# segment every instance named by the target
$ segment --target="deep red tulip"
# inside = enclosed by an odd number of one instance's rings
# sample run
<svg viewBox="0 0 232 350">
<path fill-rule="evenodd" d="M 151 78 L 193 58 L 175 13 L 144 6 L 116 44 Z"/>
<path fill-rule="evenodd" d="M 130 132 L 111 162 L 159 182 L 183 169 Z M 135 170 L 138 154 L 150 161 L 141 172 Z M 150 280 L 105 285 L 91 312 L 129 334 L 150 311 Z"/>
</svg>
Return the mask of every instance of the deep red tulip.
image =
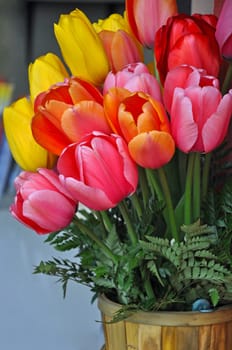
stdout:
<svg viewBox="0 0 232 350">
<path fill-rule="evenodd" d="M 135 192 L 138 181 L 138 173 L 137 166 L 131 158 L 129 154 L 127 146 L 124 140 L 119 135 L 108 135 L 97 132 L 93 132 L 87 136 L 82 142 L 73 144 L 67 147 L 62 153 L 58 161 L 57 167 L 60 174 L 60 178 L 65 187 L 71 192 L 75 200 L 79 201 L 91 209 L 98 210 L 105 210 L 115 206 L 126 197 Z"/>
<path fill-rule="evenodd" d="M 16 195 L 14 204 L 11 205 L 10 210 L 12 215 L 18 220 L 35 231 L 39 234 L 44 234 L 59 230 L 67 226 L 71 221 L 75 213 L 77 204 L 71 197 L 65 188 L 61 184 L 58 176 L 54 171 L 46 169 L 40 169 L 37 173 L 31 172 L 21 172 L 19 176 L 15 179 Z"/>
<path fill-rule="evenodd" d="M 174 68 L 183 64 L 191 65 L 197 68 L 205 69 L 208 74 L 217 77 L 219 72 L 221 57 L 219 47 L 215 37 L 216 17 L 213 15 L 194 15 L 190 16 L 183 14 L 169 18 L 166 25 L 162 26 L 157 32 L 155 42 L 155 55 L 158 69 L 162 83 L 164 82 L 167 72 Z"/>
</svg>

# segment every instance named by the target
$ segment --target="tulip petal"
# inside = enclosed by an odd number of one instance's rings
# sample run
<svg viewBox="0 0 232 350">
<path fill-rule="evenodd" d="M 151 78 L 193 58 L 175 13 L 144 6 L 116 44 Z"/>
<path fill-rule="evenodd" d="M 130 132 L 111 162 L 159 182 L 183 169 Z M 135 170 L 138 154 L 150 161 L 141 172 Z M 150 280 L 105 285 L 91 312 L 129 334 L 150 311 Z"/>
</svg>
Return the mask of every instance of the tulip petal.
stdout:
<svg viewBox="0 0 232 350">
<path fill-rule="evenodd" d="M 72 194 L 74 199 L 78 201 L 87 207 L 94 210 L 105 210 L 113 207 L 118 203 L 113 203 L 107 196 L 105 192 L 102 190 L 97 188 L 93 188 L 87 185 L 82 182 L 75 179 L 71 177 L 66 177 L 66 178 L 62 175 L 60 175 L 60 179 L 63 184 Z"/>
<path fill-rule="evenodd" d="M 89 20 L 82 11 L 76 9 L 69 14 L 60 16 L 59 23 L 54 25 L 55 36 L 60 47 L 64 59 L 73 74 L 98 85 L 102 83 L 109 70 L 108 61 L 101 41 Z"/>
<path fill-rule="evenodd" d="M 174 92 L 173 102 L 171 112 L 171 132 L 175 140 L 177 146 L 184 152 L 188 153 L 191 149 L 195 143 L 198 137 L 198 128 L 196 122 L 195 124 L 192 108 L 192 104 L 189 98 L 184 95 L 184 90 L 180 88 L 176 88 Z"/>
<path fill-rule="evenodd" d="M 221 144 L 225 137 L 231 120 L 232 102 L 232 89 L 230 92 L 224 96 L 219 104 L 217 109 L 206 122 L 202 130 L 202 137 L 204 145 L 205 152 L 209 152 Z"/>
<path fill-rule="evenodd" d="M 48 190 L 41 190 L 35 192 L 28 197 L 28 199 L 24 201 L 23 206 L 23 215 L 31 220 L 36 220 L 38 225 L 46 230 L 51 232 L 62 227 L 66 227 L 70 222 L 70 211 L 75 213 L 72 203 L 62 195 L 57 192 Z M 42 208 L 42 213 L 40 212 Z"/>
<path fill-rule="evenodd" d="M 156 169 L 161 167 L 170 161 L 174 154 L 175 149 L 175 145 L 174 141 L 172 137 L 169 133 L 157 131 L 153 130 L 148 133 L 140 133 L 130 141 L 128 145 L 129 151 L 132 157 L 136 163 L 143 167 L 148 168 Z"/>
<path fill-rule="evenodd" d="M 30 171 L 34 171 L 40 167 L 51 167 L 54 165 L 56 158 L 55 156 L 49 154 L 46 149 L 42 148 L 36 141 L 32 134 L 31 127 L 31 122 L 33 115 L 33 110 L 31 102 L 25 97 L 18 100 L 11 105 L 5 108 L 3 116 L 4 126 L 5 131 L 8 143 L 12 154 L 14 158 L 18 165 L 22 168 Z"/>
<path fill-rule="evenodd" d="M 50 88 L 50 86 L 56 83 L 64 81 L 65 78 L 69 76 L 69 75 L 63 64 L 59 58 L 59 57 L 49 52 L 47 55 L 41 56 L 35 60 L 35 62 L 30 64 L 28 68 L 28 74 L 30 91 L 30 95 L 33 103 L 38 94 Z"/>
<path fill-rule="evenodd" d="M 76 142 L 80 140 L 84 135 L 93 131 L 96 130 L 109 134 L 111 131 L 105 117 L 104 110 L 102 106 L 94 101 L 83 101 L 73 107 L 68 109 L 63 113 L 62 120 L 62 128 L 65 133 L 72 142 Z"/>
</svg>

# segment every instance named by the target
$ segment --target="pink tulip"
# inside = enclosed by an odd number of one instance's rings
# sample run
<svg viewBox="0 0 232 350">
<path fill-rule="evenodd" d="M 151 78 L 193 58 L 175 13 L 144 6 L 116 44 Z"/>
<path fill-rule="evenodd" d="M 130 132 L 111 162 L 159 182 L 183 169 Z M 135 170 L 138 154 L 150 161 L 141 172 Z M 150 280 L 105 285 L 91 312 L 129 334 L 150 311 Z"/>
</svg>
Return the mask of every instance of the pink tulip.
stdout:
<svg viewBox="0 0 232 350">
<path fill-rule="evenodd" d="M 126 0 L 126 9 L 129 23 L 132 30 L 135 36 L 140 42 L 143 45 L 151 48 L 154 44 L 155 34 L 160 27 L 166 23 L 167 18 L 176 14 L 177 12 L 177 7 L 176 0 L 138 0 Z"/>
<path fill-rule="evenodd" d="M 232 59 L 232 1 L 230 0 L 225 0 L 222 8 L 220 13 L 216 28 L 216 32 L 215 35 L 219 45 L 222 54 L 225 58 Z"/>
<path fill-rule="evenodd" d="M 136 63 L 128 65 L 121 70 L 116 73 L 109 72 L 105 80 L 103 88 L 103 94 L 106 94 L 109 89 L 113 87 L 125 88 L 131 92 L 141 91 L 151 96 L 158 101 L 162 102 L 162 98 L 159 84 L 157 80 L 149 71 L 146 65 L 140 61 Z"/>
<path fill-rule="evenodd" d="M 70 195 L 67 191 L 61 184 L 58 176 L 54 171 L 46 169 L 41 169 L 36 173 L 23 171 L 15 180 L 16 193 L 15 202 L 11 205 L 10 210 L 11 214 L 18 220 L 27 226 L 35 230 L 39 234 L 44 234 L 59 230 L 67 226 L 71 221 L 75 213 L 77 204 L 70 196 Z"/>
<path fill-rule="evenodd" d="M 191 86 L 213 86 L 219 89 L 219 83 L 218 79 L 212 76 L 208 75 L 204 69 L 198 69 L 194 67 L 187 65 L 183 65 L 175 68 L 168 72 L 164 84 L 164 95 L 163 95 L 165 106 L 168 112 L 172 111 L 171 110 L 171 106 L 174 92 L 176 87 L 180 87 L 184 89 Z"/>
<path fill-rule="evenodd" d="M 70 191 L 75 199 L 91 209 L 98 210 L 105 210 L 115 206 L 122 200 L 129 195 L 135 192 L 138 181 L 138 172 L 135 164 L 130 157 L 126 143 L 119 135 L 108 135 L 98 132 L 94 132 L 87 136 L 82 142 L 70 145 L 64 150 L 59 159 L 57 167 L 60 174 L 60 178 L 65 187 Z"/>
<path fill-rule="evenodd" d="M 220 145 L 226 136 L 231 117 L 232 107 L 232 90 L 227 94 L 222 97 L 220 91 L 213 86 L 195 87 L 181 88 L 176 88 L 174 92 L 173 101 L 171 111 L 171 126 L 172 134 L 178 148 L 186 153 L 191 152 L 204 152 L 208 153 Z"/>
</svg>

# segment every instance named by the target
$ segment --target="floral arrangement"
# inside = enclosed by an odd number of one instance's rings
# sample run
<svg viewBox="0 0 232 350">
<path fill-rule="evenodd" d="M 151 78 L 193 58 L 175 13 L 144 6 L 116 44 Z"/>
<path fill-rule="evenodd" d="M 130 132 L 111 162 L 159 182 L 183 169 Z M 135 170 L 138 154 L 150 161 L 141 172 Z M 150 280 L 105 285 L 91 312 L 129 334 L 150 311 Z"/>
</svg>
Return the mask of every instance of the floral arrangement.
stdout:
<svg viewBox="0 0 232 350">
<path fill-rule="evenodd" d="M 179 14 L 175 0 L 125 0 L 125 14 L 114 14 L 93 24 L 79 8 L 68 14 L 62 14 L 54 30 L 65 64 L 52 52 L 36 59 L 28 68 L 30 96 L 19 99 L 4 109 L 4 127 L 12 154 L 22 171 L 15 180 L 16 197 L 9 210 L 15 218 L 39 234 L 47 234 L 46 241 L 60 253 L 69 249 L 74 259 L 54 258 L 37 266 L 35 272 L 56 276 L 63 285 L 64 295 L 69 279 L 88 286 L 96 297 L 104 293 L 111 299 L 123 305 L 123 313 L 138 310 L 192 310 L 195 300 L 202 299 L 209 301 L 206 309 L 232 302 L 232 180 L 231 176 L 232 156 L 231 134 L 232 96 L 231 84 L 232 68 L 232 25 L 232 0 L 225 0 L 216 14 Z"/>
</svg>

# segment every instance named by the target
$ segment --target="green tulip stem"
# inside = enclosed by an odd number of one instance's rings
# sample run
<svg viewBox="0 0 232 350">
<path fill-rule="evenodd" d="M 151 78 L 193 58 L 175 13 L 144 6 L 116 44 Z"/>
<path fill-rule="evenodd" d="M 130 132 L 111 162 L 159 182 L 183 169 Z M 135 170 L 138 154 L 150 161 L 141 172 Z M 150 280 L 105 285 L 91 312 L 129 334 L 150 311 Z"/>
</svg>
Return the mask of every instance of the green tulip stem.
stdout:
<svg viewBox="0 0 232 350">
<path fill-rule="evenodd" d="M 139 182 L 141 190 L 143 201 L 143 205 L 145 210 L 149 199 L 149 189 L 146 175 L 145 170 L 144 168 L 139 168 Z"/>
<path fill-rule="evenodd" d="M 196 153 L 195 156 L 194 162 L 193 179 L 193 209 L 194 221 L 195 221 L 200 218 L 201 198 L 201 164 L 200 166 L 201 158 L 200 153 Z"/>
<path fill-rule="evenodd" d="M 108 233 L 109 232 L 110 232 L 112 228 L 112 223 L 108 216 L 106 211 L 101 211 L 99 212 L 101 217 L 104 224 L 104 226 Z"/>
<path fill-rule="evenodd" d="M 113 261 L 114 265 L 115 264 L 119 263 L 117 258 L 107 246 L 94 234 L 92 230 L 91 230 L 86 226 L 76 217 L 74 217 L 74 221 L 76 225 L 82 233 L 86 235 L 98 245 L 101 249 L 104 254 Z"/>
<path fill-rule="evenodd" d="M 232 77 L 232 63 L 229 63 L 229 64 L 225 78 L 223 84 L 222 89 L 222 93 L 223 95 L 226 94 L 231 85 Z"/>
<path fill-rule="evenodd" d="M 135 232 L 129 215 L 127 206 L 124 200 L 118 204 L 118 206 L 120 211 L 122 215 L 127 228 L 127 231 L 132 244 L 135 245 L 137 242 L 137 236 Z"/>
<path fill-rule="evenodd" d="M 160 182 L 163 190 L 164 198 L 166 204 L 168 219 L 168 225 L 173 238 L 178 242 L 179 240 L 179 235 L 176 224 L 175 215 L 171 197 L 170 191 L 167 180 L 165 172 L 163 168 L 162 167 L 157 170 L 159 175 Z"/>
<path fill-rule="evenodd" d="M 160 201 L 164 201 L 163 194 L 159 184 L 156 178 L 154 171 L 151 169 L 147 169 L 149 168 L 145 169 L 148 181 L 148 182 L 153 190 L 154 190 L 158 200 Z"/>
<path fill-rule="evenodd" d="M 185 200 L 184 207 L 184 224 L 187 225 L 191 224 L 192 222 L 192 193 L 193 177 L 194 161 L 195 157 L 195 153 L 190 153 L 189 155 L 187 173 L 186 177 L 185 190 L 185 197 L 184 202 Z"/>
<path fill-rule="evenodd" d="M 138 218 L 140 218 L 141 220 L 142 216 L 142 209 L 140 203 L 140 201 L 137 194 L 135 192 L 130 198 L 134 208 L 135 208 Z"/>
<path fill-rule="evenodd" d="M 209 179 L 210 167 L 211 163 L 212 153 L 207 153 L 205 156 L 203 168 L 202 177 L 202 196 L 204 200 L 206 196 L 208 191 L 208 185 Z"/>
</svg>

